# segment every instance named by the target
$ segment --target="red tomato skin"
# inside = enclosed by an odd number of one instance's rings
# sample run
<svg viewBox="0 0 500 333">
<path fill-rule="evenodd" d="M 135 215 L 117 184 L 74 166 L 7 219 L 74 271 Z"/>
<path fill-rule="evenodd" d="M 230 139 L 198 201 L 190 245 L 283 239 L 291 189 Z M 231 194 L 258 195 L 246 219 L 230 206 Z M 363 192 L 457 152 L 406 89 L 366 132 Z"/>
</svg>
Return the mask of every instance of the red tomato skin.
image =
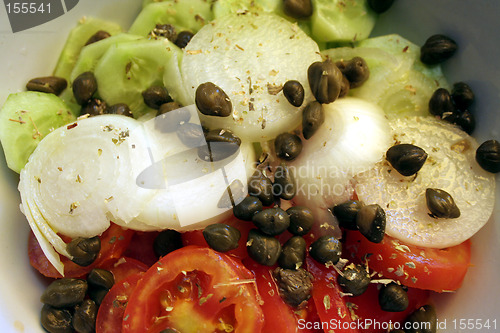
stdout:
<svg viewBox="0 0 500 333">
<path fill-rule="evenodd" d="M 246 267 L 254 274 L 261 301 L 260 302 L 264 315 L 264 326 L 262 330 L 263 333 L 273 333 L 277 332 L 284 333 L 293 333 L 298 332 L 297 319 L 293 308 L 284 302 L 279 294 L 278 287 L 275 280 L 272 275 L 273 269 L 259 264 L 250 258 L 246 258 L 243 262 Z"/>
<path fill-rule="evenodd" d="M 328 268 L 323 264 L 317 262 L 308 256 L 306 259 L 307 270 L 314 276 L 313 288 L 312 295 L 322 327 L 324 332 L 328 333 L 329 331 L 351 333 L 358 333 L 357 324 L 352 321 L 345 299 L 341 297 L 340 290 L 337 280 L 337 272 L 332 268 Z"/>
<path fill-rule="evenodd" d="M 199 278 L 200 287 L 198 291 L 194 287 L 188 294 L 189 298 L 178 298 L 174 307 L 186 305 L 192 307 L 194 312 L 190 312 L 190 316 L 200 317 L 213 322 L 214 316 L 224 309 L 230 308 L 237 324 L 234 333 L 256 333 L 261 332 L 264 321 L 262 310 L 257 302 L 257 292 L 253 279 L 253 274 L 244 267 L 242 263 L 228 256 L 210 249 L 194 246 L 187 246 L 172 252 L 163 257 L 145 273 L 132 294 L 125 312 L 122 327 L 122 332 L 158 332 L 168 327 L 168 321 L 162 320 L 167 316 L 160 314 L 165 311 L 163 303 L 162 293 L 177 294 L 182 292 L 176 281 L 192 274 Z M 172 314 L 171 310 L 166 310 L 168 315 Z M 241 279 L 242 283 L 233 283 Z M 195 323 L 196 319 L 191 318 Z"/>
<path fill-rule="evenodd" d="M 119 282 L 115 282 L 113 286 L 108 292 L 104 298 L 99 308 L 96 320 L 96 333 L 120 333 L 122 325 L 124 312 L 129 298 L 143 274 L 143 272 L 138 272 L 127 277 Z"/>
<path fill-rule="evenodd" d="M 144 272 L 150 267 L 140 261 L 132 258 L 125 257 L 121 257 L 116 261 L 110 264 L 103 268 L 112 272 L 114 277 L 115 284 L 118 283 L 132 275 L 142 272 Z"/>
<path fill-rule="evenodd" d="M 399 241 L 386 235 L 381 243 L 376 244 L 370 242 L 357 231 L 346 231 L 345 251 L 352 255 L 348 259 L 360 262 L 366 254 L 372 254 L 368 257 L 370 269 L 379 272 L 385 277 L 396 280 L 409 287 L 430 290 L 438 292 L 453 291 L 460 287 L 470 265 L 471 251 L 470 239 L 459 245 L 445 249 L 422 248 L 410 245 L 405 245 Z"/>
<path fill-rule="evenodd" d="M 65 277 L 70 277 L 75 278 L 82 277 L 92 269 L 97 267 L 99 268 L 105 266 L 121 257 L 130 242 L 134 232 L 130 230 L 126 230 L 115 224 L 111 223 L 110 227 L 100 236 L 101 242 L 101 250 L 96 260 L 91 265 L 83 267 L 74 263 L 64 256 L 60 256 L 64 266 L 64 273 Z M 62 278 L 62 275 L 53 267 L 44 254 L 33 233 L 31 231 L 28 241 L 28 252 L 30 264 L 44 276 L 52 278 Z M 66 237 L 65 241 L 70 242 Z"/>
<path fill-rule="evenodd" d="M 144 232 L 136 231 L 132 237 L 131 241 L 129 245 L 123 255 L 126 257 L 138 260 L 149 266 L 147 267 L 151 266 L 158 261 L 159 258 L 155 254 L 153 246 L 154 241 L 159 233 L 160 232 Z"/>
<path fill-rule="evenodd" d="M 430 293 L 429 291 L 415 288 L 408 288 L 408 293 L 409 303 L 408 307 L 405 311 L 397 312 L 388 312 L 381 309 L 378 300 L 378 296 L 379 290 L 377 284 L 371 284 L 368 288 L 362 295 L 354 297 L 346 297 L 346 300 L 352 304 L 357 308 L 353 311 L 358 318 L 357 319 L 364 325 L 360 325 L 360 331 L 366 333 L 381 333 L 386 332 L 389 324 L 397 322 L 400 323 L 404 322 L 408 315 L 422 306 L 428 304 Z M 369 326 L 370 321 L 373 325 Z"/>
</svg>

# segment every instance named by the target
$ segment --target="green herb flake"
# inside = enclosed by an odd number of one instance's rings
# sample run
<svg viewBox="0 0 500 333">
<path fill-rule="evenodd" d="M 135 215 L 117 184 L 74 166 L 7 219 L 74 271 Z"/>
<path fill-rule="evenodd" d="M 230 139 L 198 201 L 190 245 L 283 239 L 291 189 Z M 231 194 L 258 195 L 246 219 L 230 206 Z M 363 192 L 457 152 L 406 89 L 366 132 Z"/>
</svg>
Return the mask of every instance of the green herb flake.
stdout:
<svg viewBox="0 0 500 333">
<path fill-rule="evenodd" d="M 199 303 L 200 306 L 207 302 L 213 295 L 214 294 L 209 294 L 205 297 L 200 298 Z"/>
</svg>

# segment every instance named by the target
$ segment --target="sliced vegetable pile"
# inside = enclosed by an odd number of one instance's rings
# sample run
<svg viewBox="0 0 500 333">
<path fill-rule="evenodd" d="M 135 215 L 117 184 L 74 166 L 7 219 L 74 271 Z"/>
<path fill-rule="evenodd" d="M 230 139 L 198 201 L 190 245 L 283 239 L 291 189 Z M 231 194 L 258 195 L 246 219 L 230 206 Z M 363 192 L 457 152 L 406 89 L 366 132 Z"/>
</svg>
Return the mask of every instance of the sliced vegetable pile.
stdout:
<svg viewBox="0 0 500 333">
<path fill-rule="evenodd" d="M 454 291 L 460 287 L 470 264 L 470 238 L 489 220 L 495 200 L 495 174 L 500 171 L 500 143 L 492 139 L 480 145 L 469 135 L 474 131 L 473 90 L 464 82 L 448 84 L 439 64 L 454 55 L 458 46 L 449 36 L 432 35 L 421 48 L 398 35 L 368 38 L 378 14 L 388 9 L 393 1 L 255 0 L 219 0 L 212 4 L 203 0 L 143 1 L 143 9 L 127 32 L 110 22 L 87 18 L 72 30 L 53 75 L 28 81 L 27 91 L 10 95 L 0 111 L 0 137 L 9 167 L 20 174 L 21 207 L 32 229 L 28 243 L 30 264 L 43 275 L 54 279 L 42 295 L 41 324 L 48 332 L 331 332 L 381 332 L 419 326 L 436 331 L 436 311 L 429 301 L 430 293 Z"/>
</svg>

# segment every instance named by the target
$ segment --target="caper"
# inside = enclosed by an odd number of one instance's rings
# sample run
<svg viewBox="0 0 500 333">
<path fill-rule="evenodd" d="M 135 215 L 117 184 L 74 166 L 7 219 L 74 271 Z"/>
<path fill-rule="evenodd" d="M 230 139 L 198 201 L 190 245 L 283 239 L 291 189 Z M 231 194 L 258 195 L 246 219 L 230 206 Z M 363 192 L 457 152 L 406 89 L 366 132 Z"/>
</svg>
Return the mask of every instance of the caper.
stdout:
<svg viewBox="0 0 500 333">
<path fill-rule="evenodd" d="M 294 134 L 290 133 L 282 133 L 275 138 L 274 144 L 276 155 L 280 158 L 289 161 L 294 160 L 299 155 L 302 150 L 302 143 L 300 137 Z"/>
<path fill-rule="evenodd" d="M 248 237 L 247 246 L 247 251 L 250 257 L 254 260 L 260 264 L 268 266 L 273 266 L 277 261 L 281 252 L 281 245 L 279 241 L 275 238 L 264 234 L 258 230 L 252 229 L 249 233 Z"/>
<path fill-rule="evenodd" d="M 45 304 L 41 310 L 41 325 L 47 332 L 52 333 L 73 333 L 72 320 L 72 315 L 70 311 L 66 309 L 58 309 Z"/>
<path fill-rule="evenodd" d="M 98 308 L 95 302 L 89 299 L 86 299 L 81 303 L 75 306 L 72 322 L 73 328 L 79 333 L 90 333 L 95 332 L 96 321 L 97 313 Z"/>
<path fill-rule="evenodd" d="M 156 24 L 155 28 L 153 30 L 150 34 L 150 36 L 154 38 L 161 37 L 166 38 L 171 41 L 175 42 L 177 38 L 177 34 L 175 26 L 174 26 L 170 24 Z"/>
<path fill-rule="evenodd" d="M 161 257 L 177 249 L 182 248 L 183 245 L 182 242 L 181 234 L 174 230 L 162 230 L 156 237 L 153 243 L 153 249 L 157 257 Z"/>
<path fill-rule="evenodd" d="M 76 101 L 79 105 L 83 105 L 87 103 L 92 97 L 97 90 L 97 80 L 92 72 L 88 71 L 81 74 L 77 76 L 74 80 L 72 85 L 73 93 Z"/>
<path fill-rule="evenodd" d="M 345 77 L 346 77 L 350 84 L 350 88 L 356 88 L 362 85 L 369 77 L 370 72 L 368 66 L 366 62 L 363 58 L 359 57 L 355 57 L 347 61 L 343 60 L 337 62 L 336 65 Z"/>
<path fill-rule="evenodd" d="M 83 105 L 80 112 L 80 115 L 85 115 L 87 114 L 91 116 L 104 115 L 102 114 L 108 113 L 107 110 L 107 104 L 103 100 L 95 98 L 91 98 L 88 102 Z"/>
<path fill-rule="evenodd" d="M 52 76 L 46 77 L 40 77 L 32 79 L 28 82 L 26 86 L 27 90 L 31 91 L 35 91 L 54 94 L 59 95 L 67 87 L 67 83 L 66 79 L 60 77 Z"/>
<path fill-rule="evenodd" d="M 104 288 L 92 287 L 88 289 L 88 294 L 91 300 L 95 302 L 98 305 L 100 305 L 107 294 L 109 290 Z"/>
<path fill-rule="evenodd" d="M 128 105 L 124 103 L 118 103 L 107 107 L 106 112 L 108 114 L 113 114 L 122 115 L 130 117 L 133 117 L 133 114 Z"/>
<path fill-rule="evenodd" d="M 106 289 L 111 289 L 111 288 L 114 284 L 114 277 L 112 272 L 104 269 L 97 268 L 93 268 L 89 273 L 87 277 L 87 283 L 93 287 L 98 287 Z"/>
<path fill-rule="evenodd" d="M 301 268 L 296 270 L 284 269 L 278 267 L 273 271 L 273 275 L 277 283 L 280 296 L 282 297 L 285 302 L 293 307 L 300 307 L 307 302 L 307 300 L 311 297 L 311 293 L 313 286 L 312 284 L 313 278 L 312 274 Z"/>
<path fill-rule="evenodd" d="M 433 217 L 444 218 L 458 218 L 460 215 L 460 211 L 454 200 L 450 194 L 444 190 L 432 188 L 428 188 L 425 193 L 427 206 L 431 212 Z"/>
<path fill-rule="evenodd" d="M 339 98 L 345 97 L 349 93 L 350 89 L 350 83 L 346 77 L 347 76 L 343 75 L 341 85 L 341 89 L 339 94 Z"/>
<path fill-rule="evenodd" d="M 307 234 L 311 229 L 314 223 L 314 217 L 312 212 L 309 208 L 302 206 L 295 206 L 291 207 L 286 211 L 289 216 L 290 220 L 290 225 L 288 230 L 291 234 L 302 236 Z"/>
<path fill-rule="evenodd" d="M 346 229 L 353 230 L 357 230 L 356 219 L 357 214 L 364 205 L 364 203 L 358 200 L 351 200 L 344 202 L 333 207 L 332 212 L 337 219 L 340 226 Z"/>
<path fill-rule="evenodd" d="M 426 152 L 421 148 L 417 146 L 410 144 L 396 144 L 388 149 L 386 153 L 386 159 L 401 175 L 406 176 L 410 176 L 415 174 L 421 169 L 425 162 L 428 156 Z"/>
<path fill-rule="evenodd" d="M 223 208 L 232 209 L 244 199 L 247 195 L 246 186 L 242 181 L 238 179 L 234 179 L 226 188 L 225 192 L 221 196 L 217 204 L 217 208 Z"/>
<path fill-rule="evenodd" d="M 304 263 L 306 252 L 306 242 L 303 237 L 299 236 L 293 236 L 285 242 L 282 248 L 282 252 L 278 260 L 279 266 L 286 269 L 290 269 L 295 270 L 299 268 Z"/>
<path fill-rule="evenodd" d="M 453 101 L 459 110 L 466 110 L 471 106 L 474 101 L 475 97 L 474 93 L 469 85 L 464 82 L 458 82 L 453 85 L 451 96 Z"/>
<path fill-rule="evenodd" d="M 338 276 L 338 281 L 340 286 L 344 292 L 352 294 L 352 296 L 358 296 L 364 293 L 368 287 L 370 283 L 370 276 L 367 270 L 363 265 L 357 264 L 352 264 L 345 267 Z"/>
<path fill-rule="evenodd" d="M 70 255 L 73 256 L 72 261 L 77 264 L 81 266 L 87 266 L 93 263 L 97 257 L 99 253 L 101 246 L 100 238 L 96 236 L 91 238 L 74 238 L 71 242 L 67 244 L 67 250 Z"/>
<path fill-rule="evenodd" d="M 190 120 L 191 116 L 190 112 L 185 109 L 181 109 L 181 105 L 174 101 L 165 103 L 160 106 L 157 116 L 154 120 L 155 122 L 155 129 L 156 129 L 164 133 L 175 132 L 182 124 L 186 123 Z"/>
<path fill-rule="evenodd" d="M 475 158 L 479 165 L 485 170 L 492 173 L 496 173 L 500 172 L 500 143 L 495 140 L 488 140 L 484 142 L 477 148 Z"/>
<path fill-rule="evenodd" d="M 237 248 L 241 235 L 240 231 L 236 228 L 232 226 L 220 223 L 215 223 L 217 224 L 212 224 L 204 228 L 203 235 L 206 241 L 211 248 L 217 251 L 222 252 L 226 252 Z"/>
<path fill-rule="evenodd" d="M 194 148 L 202 146 L 205 142 L 205 138 L 204 134 L 203 129 L 199 124 L 191 123 L 182 123 L 176 132 L 176 134 L 179 139 L 186 147 L 190 148 Z"/>
<path fill-rule="evenodd" d="M 262 203 L 257 197 L 249 196 L 245 198 L 233 208 L 233 213 L 236 218 L 247 221 L 251 221 L 254 215 L 259 212 L 262 211 L 263 207 Z"/>
<path fill-rule="evenodd" d="M 232 111 L 232 105 L 231 101 L 225 92 L 218 86 L 211 82 L 207 82 L 200 85 L 197 89 L 195 95 L 195 103 L 198 109 L 202 114 L 210 116 L 215 116 L 226 117 L 230 115 Z"/>
<path fill-rule="evenodd" d="M 288 80 L 283 86 L 283 93 L 285 97 L 291 105 L 297 107 L 301 106 L 304 100 L 304 89 L 302 85 L 299 81 L 293 80 Z"/>
<path fill-rule="evenodd" d="M 53 281 L 44 291 L 40 298 L 41 302 L 57 308 L 70 307 L 82 302 L 88 289 L 88 285 L 85 280 L 72 278 L 61 278 Z"/>
<path fill-rule="evenodd" d="M 278 207 L 274 208 L 265 209 L 257 213 L 253 216 L 252 221 L 259 229 L 261 231 L 265 234 L 272 236 L 278 235 L 285 231 L 289 227 L 290 221 L 288 214 L 282 209 Z"/>
<path fill-rule="evenodd" d="M 162 86 L 152 86 L 143 91 L 142 94 L 144 103 L 151 108 L 158 110 L 161 105 L 173 101 L 169 94 L 166 88 Z"/>
<path fill-rule="evenodd" d="M 315 101 L 311 102 L 304 108 L 302 116 L 302 131 L 303 135 L 306 140 L 310 139 L 325 121 L 325 113 L 321 104 Z"/>
<path fill-rule="evenodd" d="M 379 304 L 382 310 L 390 312 L 400 312 L 406 310 L 409 304 L 409 299 L 406 291 L 399 285 L 395 283 L 389 283 L 388 285 L 382 286 L 379 291 L 378 298 Z"/>
<path fill-rule="evenodd" d="M 111 36 L 108 32 L 103 30 L 99 30 L 89 38 L 85 44 L 85 46 L 99 41 L 107 38 Z"/>
<path fill-rule="evenodd" d="M 405 322 L 404 327 L 409 327 L 404 331 L 407 333 L 433 333 L 437 332 L 437 317 L 435 309 L 432 305 L 424 305 L 415 311 L 407 317 Z"/>
<path fill-rule="evenodd" d="M 241 144 L 241 139 L 231 132 L 232 131 L 221 129 L 214 129 L 216 130 L 211 130 L 205 134 L 205 138 L 207 145 L 203 145 L 198 148 L 198 155 L 202 160 L 214 162 L 215 161 L 220 161 L 231 156 L 237 152 Z"/>
<path fill-rule="evenodd" d="M 297 19 L 310 17 L 313 13 L 312 2 L 311 0 L 283 0 L 283 9 L 286 15 L 290 16 Z"/>
<path fill-rule="evenodd" d="M 447 114 L 454 113 L 456 109 L 451 96 L 448 90 L 444 88 L 440 88 L 435 90 L 429 101 L 428 108 L 429 106 L 429 111 L 432 115 L 441 116 L 442 118 L 443 114 Z"/>
<path fill-rule="evenodd" d="M 380 14 L 388 10 L 392 5 L 394 1 L 395 0 L 368 0 L 368 3 L 371 9 L 376 13 Z"/>
<path fill-rule="evenodd" d="M 442 62 L 452 57 L 455 53 L 458 47 L 454 40 L 444 35 L 438 34 L 430 37 L 426 40 L 425 44 L 421 47 L 421 51 L 420 60 L 425 64 L 430 65 L 434 65 Z"/>
<path fill-rule="evenodd" d="M 248 185 L 248 194 L 255 197 L 259 198 L 264 206 L 268 206 L 274 203 L 273 188 L 273 184 L 271 180 L 263 174 L 262 170 L 256 170 L 252 175 L 249 180 Z"/>
<path fill-rule="evenodd" d="M 310 65 L 308 69 L 308 79 L 311 90 L 314 96 L 319 103 L 331 103 L 337 99 L 340 93 L 342 80 L 342 73 L 336 65 L 329 59 L 322 62 L 316 62 Z"/>
<path fill-rule="evenodd" d="M 294 177 L 291 170 L 287 167 L 285 163 L 281 163 L 276 169 L 274 173 L 273 195 L 278 196 L 285 200 L 291 200 L 295 195 L 297 191 L 296 184 Z"/>
<path fill-rule="evenodd" d="M 383 240 L 385 233 L 386 221 L 386 217 L 385 212 L 378 204 L 364 205 L 358 212 L 356 216 L 356 224 L 361 234 L 367 238 L 371 242 L 375 243 L 379 243 Z"/>
<path fill-rule="evenodd" d="M 470 135 L 474 131 L 476 124 L 475 118 L 473 114 L 468 110 L 466 110 L 457 115 L 453 122 L 455 124 L 460 127 L 463 131 Z"/>
<path fill-rule="evenodd" d="M 192 32 L 184 30 L 180 32 L 175 40 L 175 44 L 180 48 L 185 48 L 188 44 L 194 35 Z"/>
<path fill-rule="evenodd" d="M 326 236 L 322 236 L 312 243 L 309 249 L 309 253 L 313 259 L 319 262 L 324 264 L 329 263 L 336 264 L 340 258 L 342 251 L 342 245 L 339 240 L 334 237 L 325 235 Z"/>
</svg>

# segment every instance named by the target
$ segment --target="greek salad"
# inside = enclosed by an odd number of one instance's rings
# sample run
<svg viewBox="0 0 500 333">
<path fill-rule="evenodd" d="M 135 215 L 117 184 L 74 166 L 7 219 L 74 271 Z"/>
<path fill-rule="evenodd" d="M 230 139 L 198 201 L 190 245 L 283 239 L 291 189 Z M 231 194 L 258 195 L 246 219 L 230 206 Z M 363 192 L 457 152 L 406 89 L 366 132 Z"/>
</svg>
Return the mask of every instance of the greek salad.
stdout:
<svg viewBox="0 0 500 333">
<path fill-rule="evenodd" d="M 143 0 L 141 11 L 127 30 L 112 21 L 84 16 L 70 32 L 53 73 L 28 81 L 24 91 L 9 95 L 0 109 L 0 138 L 8 167 L 19 174 L 20 208 L 31 228 L 27 258 L 38 273 L 50 280 L 40 297 L 41 326 L 48 332 L 412 332 L 437 331 L 437 316 L 430 294 L 452 292 L 459 289 L 471 264 L 471 238 L 489 221 L 495 206 L 495 174 L 500 171 L 500 143 L 494 139 L 478 143 L 472 135 L 475 128 L 474 91 L 465 81 L 449 82 L 440 65 L 453 57 L 460 44 L 438 31 L 420 46 L 397 34 L 370 37 L 377 18 L 390 8 L 393 1 L 356 0 L 340 1 L 310 0 Z"/>
</svg>

